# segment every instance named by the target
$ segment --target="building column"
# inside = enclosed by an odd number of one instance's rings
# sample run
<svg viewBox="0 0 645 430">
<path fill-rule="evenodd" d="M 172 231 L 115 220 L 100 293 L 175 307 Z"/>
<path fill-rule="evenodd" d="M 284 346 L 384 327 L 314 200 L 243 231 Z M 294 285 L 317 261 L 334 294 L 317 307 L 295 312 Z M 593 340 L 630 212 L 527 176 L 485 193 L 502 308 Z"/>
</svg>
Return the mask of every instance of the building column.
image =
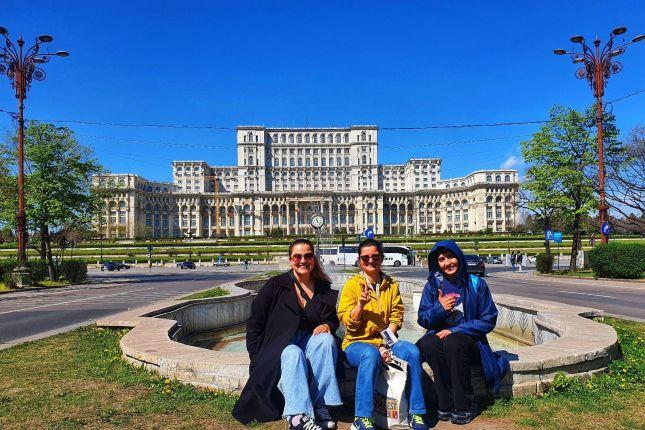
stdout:
<svg viewBox="0 0 645 430">
<path fill-rule="evenodd" d="M 290 235 L 291 233 L 291 224 L 290 226 L 291 218 L 290 205 L 288 201 L 286 201 L 286 224 L 284 227 L 286 230 L 286 235 Z"/>
<path fill-rule="evenodd" d="M 296 202 L 295 205 L 295 210 L 296 214 L 295 219 L 295 231 L 296 235 L 299 235 L 300 233 L 300 227 L 299 229 L 300 223 L 300 211 L 301 209 L 299 205 L 299 202 Z"/>
</svg>

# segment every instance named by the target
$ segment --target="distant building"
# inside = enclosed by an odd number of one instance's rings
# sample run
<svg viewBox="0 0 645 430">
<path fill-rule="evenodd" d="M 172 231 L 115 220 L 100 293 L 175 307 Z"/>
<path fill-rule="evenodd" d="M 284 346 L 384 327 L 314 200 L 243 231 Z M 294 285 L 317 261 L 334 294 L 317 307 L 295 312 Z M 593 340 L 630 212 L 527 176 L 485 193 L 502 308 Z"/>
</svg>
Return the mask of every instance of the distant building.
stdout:
<svg viewBox="0 0 645 430">
<path fill-rule="evenodd" d="M 506 231 L 517 223 L 516 195 L 519 185 L 518 171 L 512 170 L 479 170 L 460 178 L 440 179 L 440 158 L 414 158 L 401 165 L 380 165 L 378 159 L 378 126 L 352 126 L 345 128 L 269 128 L 257 126 L 239 126 L 237 130 L 237 166 L 211 166 L 203 161 L 176 161 L 172 163 L 173 183 L 149 181 L 135 174 L 110 174 L 95 178 L 95 183 L 110 190 L 113 196 L 108 199 L 105 215 L 97 223 L 107 237 L 191 237 L 241 236 L 275 234 L 278 229 L 285 234 L 305 234 L 314 231 L 309 223 L 312 213 L 320 212 L 325 220 L 324 230 L 340 233 L 359 233 L 371 225 L 377 234 L 405 234 L 451 232 Z"/>
</svg>

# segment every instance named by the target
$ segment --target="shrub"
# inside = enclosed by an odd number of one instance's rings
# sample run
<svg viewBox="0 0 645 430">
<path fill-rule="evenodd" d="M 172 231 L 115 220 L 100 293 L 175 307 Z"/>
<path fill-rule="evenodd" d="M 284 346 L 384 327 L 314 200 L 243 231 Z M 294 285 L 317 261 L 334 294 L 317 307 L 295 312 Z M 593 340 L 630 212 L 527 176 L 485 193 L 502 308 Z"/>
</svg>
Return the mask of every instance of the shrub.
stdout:
<svg viewBox="0 0 645 430">
<path fill-rule="evenodd" d="M 611 242 L 612 243 L 598 245 L 591 250 L 589 254 L 589 261 L 595 275 L 599 277 L 613 278 L 632 279 L 640 278 L 645 270 L 645 245 L 637 243 L 633 243 Z"/>
<path fill-rule="evenodd" d="M 554 259 L 552 255 L 538 254 L 536 258 L 536 270 L 540 273 L 551 273 L 553 270 L 553 263 Z"/>
<path fill-rule="evenodd" d="M 42 282 L 45 278 L 49 276 L 47 265 L 45 260 L 30 260 L 28 264 L 33 282 Z"/>
<path fill-rule="evenodd" d="M 86 263 L 82 260 L 76 259 L 71 260 L 65 260 L 61 262 L 59 270 L 61 275 L 67 280 L 72 283 L 79 283 L 85 281 L 87 278 L 87 267 Z"/>
<path fill-rule="evenodd" d="M 10 271 L 3 273 L 2 280 L 5 286 L 6 287 L 10 289 L 15 289 L 17 286 L 14 279 L 11 271 Z"/>
<path fill-rule="evenodd" d="M 10 274 L 17 265 L 17 260 L 13 259 L 2 259 L 4 260 L 0 260 L 0 279 L 4 279 L 5 274 L 8 273 Z"/>
</svg>

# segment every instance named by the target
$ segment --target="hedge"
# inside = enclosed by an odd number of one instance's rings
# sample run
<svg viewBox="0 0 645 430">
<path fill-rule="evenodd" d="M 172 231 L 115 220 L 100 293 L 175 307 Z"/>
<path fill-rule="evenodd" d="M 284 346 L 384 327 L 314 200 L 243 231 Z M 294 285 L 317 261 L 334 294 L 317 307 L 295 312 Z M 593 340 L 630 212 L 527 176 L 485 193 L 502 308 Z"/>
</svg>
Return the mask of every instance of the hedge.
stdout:
<svg viewBox="0 0 645 430">
<path fill-rule="evenodd" d="M 79 283 L 85 281 L 87 278 L 87 265 L 84 260 L 78 259 L 71 259 L 67 260 L 63 260 L 60 264 L 59 268 L 59 272 L 62 277 L 68 281 L 72 283 Z"/>
<path fill-rule="evenodd" d="M 540 273 L 551 273 L 553 270 L 553 263 L 554 259 L 553 255 L 538 254 L 536 258 L 536 270 Z"/>
<path fill-rule="evenodd" d="M 637 243 L 630 243 L 613 242 L 606 244 L 602 244 L 597 246 L 589 252 L 589 261 L 596 277 L 627 279 L 637 279 L 642 277 L 645 270 L 645 245 Z"/>
</svg>

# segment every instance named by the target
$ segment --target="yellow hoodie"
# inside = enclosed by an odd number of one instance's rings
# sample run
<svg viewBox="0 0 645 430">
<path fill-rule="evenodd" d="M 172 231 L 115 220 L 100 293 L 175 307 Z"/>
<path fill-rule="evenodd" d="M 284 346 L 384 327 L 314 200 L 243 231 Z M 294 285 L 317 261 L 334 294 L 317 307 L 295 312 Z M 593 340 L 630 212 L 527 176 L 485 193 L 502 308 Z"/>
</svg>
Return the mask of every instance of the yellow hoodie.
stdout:
<svg viewBox="0 0 645 430">
<path fill-rule="evenodd" d="M 359 341 L 372 344 L 378 347 L 382 342 L 380 331 L 386 328 L 391 324 L 395 324 L 400 328 L 403 322 L 404 308 L 399 292 L 398 283 L 385 274 L 380 287 L 379 299 L 377 299 L 375 291 L 370 287 L 370 300 L 364 307 L 360 321 L 353 320 L 350 314 L 359 301 L 363 286 L 368 284 L 361 272 L 349 279 L 344 286 L 340 297 L 337 314 L 339 319 L 346 327 L 346 333 L 342 343 L 343 350 L 353 342 Z"/>
</svg>

